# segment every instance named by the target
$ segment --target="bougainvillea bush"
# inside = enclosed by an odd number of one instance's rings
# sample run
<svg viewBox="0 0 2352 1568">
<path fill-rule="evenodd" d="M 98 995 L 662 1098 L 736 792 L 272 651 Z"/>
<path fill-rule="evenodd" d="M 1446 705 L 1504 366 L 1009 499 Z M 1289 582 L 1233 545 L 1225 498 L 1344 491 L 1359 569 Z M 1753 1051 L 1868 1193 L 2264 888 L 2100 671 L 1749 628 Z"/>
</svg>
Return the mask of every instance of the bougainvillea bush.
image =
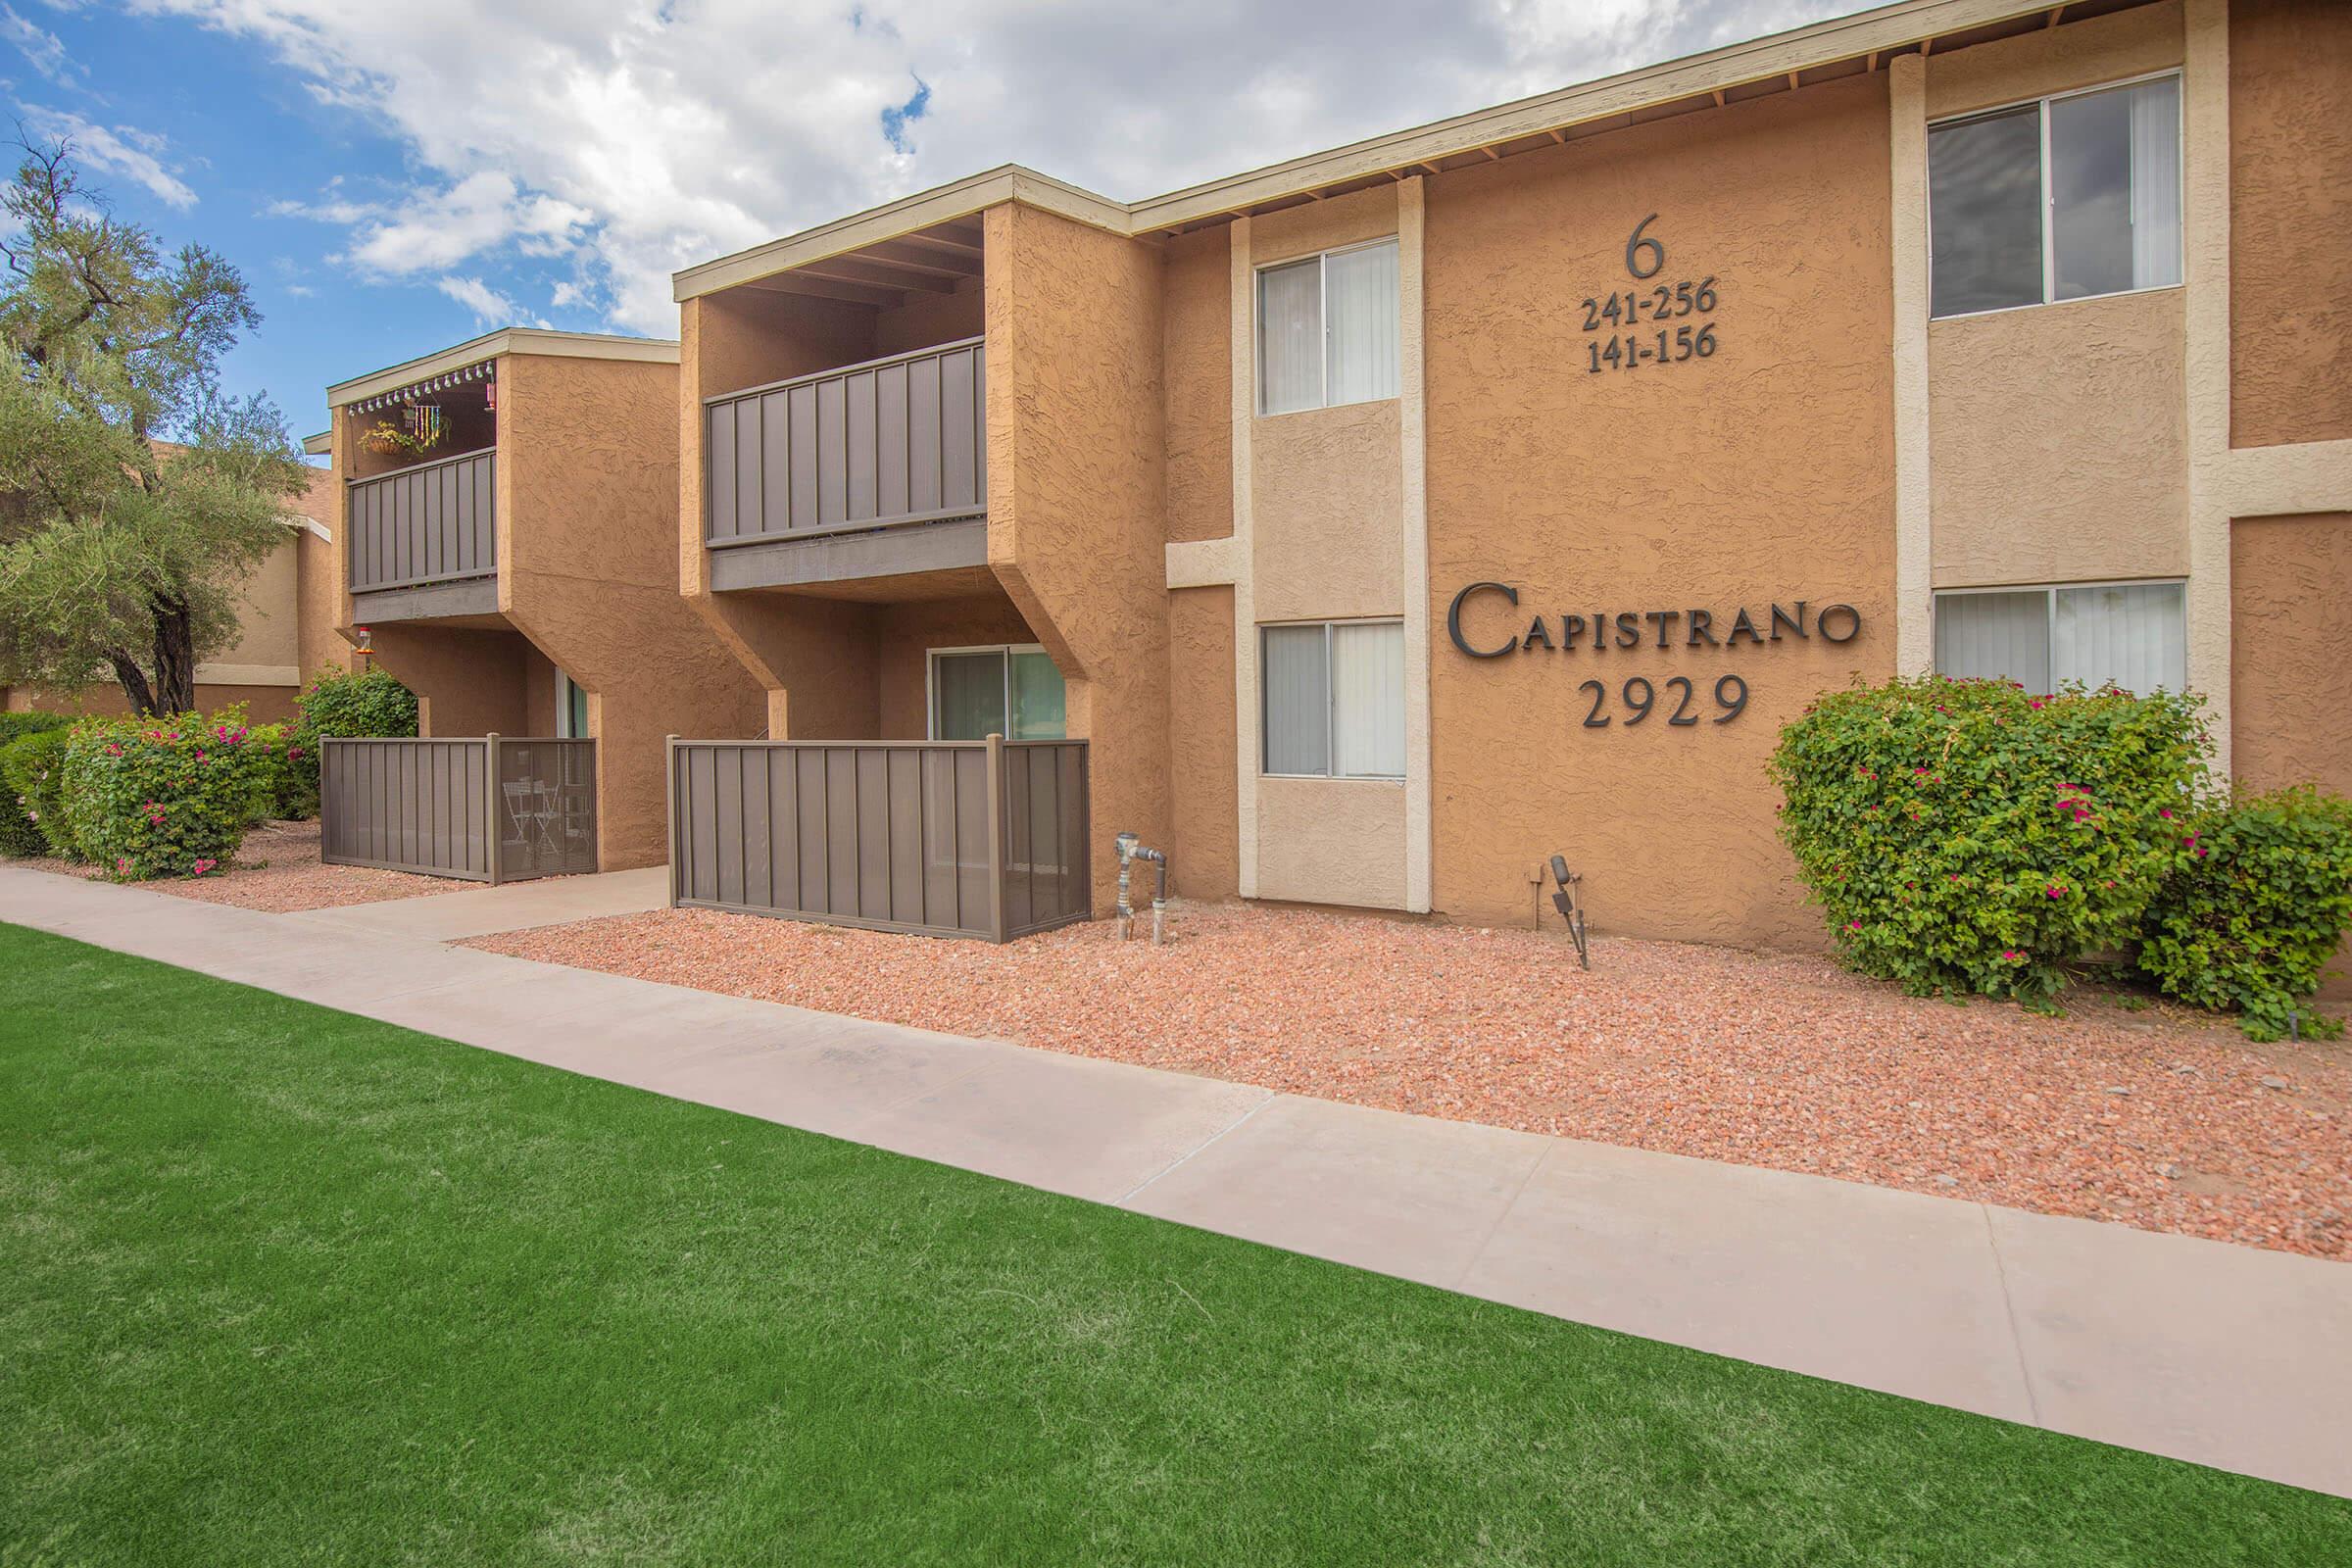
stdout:
<svg viewBox="0 0 2352 1568">
<path fill-rule="evenodd" d="M 2202 780 L 2207 746 L 2194 701 L 2162 693 L 2142 698 L 2112 690 L 2035 696 L 2011 683 L 1926 677 L 1829 695 L 1784 729 L 1772 769 L 1785 794 L 1780 830 L 1848 966 L 1917 992 L 2045 998 L 2065 984 L 2065 966 L 2096 952 L 2124 947 L 2173 858 L 2180 827 Z"/>
<path fill-rule="evenodd" d="M 286 815 L 315 815 L 318 779 L 318 737 L 413 737 L 417 733 L 418 708 L 416 697 L 390 674 L 371 668 L 364 672 L 325 670 L 295 699 L 302 717 L 283 751 L 290 763 L 290 805 L 308 804 L 309 810 L 287 810 Z"/>
<path fill-rule="evenodd" d="M 0 749 L 0 791 L 13 815 L 24 823 L 29 835 L 12 838 L 6 853 L 32 856 L 53 855 L 72 859 L 79 858 L 64 809 L 64 753 L 69 731 L 61 727 L 24 733 Z"/>
<path fill-rule="evenodd" d="M 2164 877 L 2141 922 L 2136 963 L 2165 993 L 2205 1007 L 2239 1011 L 2243 1029 L 2257 1040 L 2275 1040 L 2286 1033 L 2290 1022 L 2305 1036 L 2333 1037 L 2343 1026 L 2311 1010 L 2307 1000 L 2317 991 L 2352 921 L 2352 802 L 2306 787 L 2224 801 L 2188 818 L 2170 846 Z"/>
<path fill-rule="evenodd" d="M 117 880 L 206 875 L 229 863 L 276 780 L 276 762 L 266 742 L 257 745 L 239 708 L 204 718 L 196 715 L 85 721 L 71 732 L 65 750 L 65 814 L 78 854 Z"/>
</svg>

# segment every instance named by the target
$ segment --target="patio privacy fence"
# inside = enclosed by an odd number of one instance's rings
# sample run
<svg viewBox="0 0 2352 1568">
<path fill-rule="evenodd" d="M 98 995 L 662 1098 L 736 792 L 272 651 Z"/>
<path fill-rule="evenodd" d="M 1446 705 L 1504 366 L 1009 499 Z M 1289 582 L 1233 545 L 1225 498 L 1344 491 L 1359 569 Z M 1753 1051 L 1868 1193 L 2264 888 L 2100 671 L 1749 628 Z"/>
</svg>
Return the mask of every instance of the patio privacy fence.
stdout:
<svg viewBox="0 0 2352 1568">
<path fill-rule="evenodd" d="M 598 867 L 594 741 L 584 740 L 489 737 L 447 739 L 320 738 L 321 860 L 497 883 L 561 874 L 591 872 Z"/>
<path fill-rule="evenodd" d="M 1005 941 L 1092 916 L 1087 743 L 1080 741 L 1009 742 L 994 738 L 983 742 L 670 742 L 671 903 L 867 928 Z"/>
</svg>

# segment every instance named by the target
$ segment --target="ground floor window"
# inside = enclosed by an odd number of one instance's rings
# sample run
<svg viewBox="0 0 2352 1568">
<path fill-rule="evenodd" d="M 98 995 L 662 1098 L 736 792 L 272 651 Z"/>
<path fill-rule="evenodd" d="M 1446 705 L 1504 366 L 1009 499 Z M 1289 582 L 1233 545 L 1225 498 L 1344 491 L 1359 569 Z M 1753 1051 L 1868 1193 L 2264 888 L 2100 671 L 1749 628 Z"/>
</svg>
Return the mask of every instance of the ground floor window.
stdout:
<svg viewBox="0 0 2352 1568">
<path fill-rule="evenodd" d="M 1262 771 L 1268 774 L 1368 778 L 1401 778 L 1405 762 L 1403 628 L 1398 620 L 1272 625 L 1261 627 Z"/>
<path fill-rule="evenodd" d="M 2035 692 L 2047 692 L 2070 681 L 2094 689 L 2110 683 L 2135 693 L 2185 689 L 2185 585 L 2176 581 L 1944 592 L 1935 597 L 1935 644 L 1936 672 L 1959 678 L 2009 678 Z"/>
<path fill-rule="evenodd" d="M 930 738 L 936 740 L 983 740 L 992 733 L 1013 740 L 1063 739 L 1066 734 L 1065 689 L 1062 675 L 1039 646 L 1004 646 L 932 650 L 929 658 Z"/>
<path fill-rule="evenodd" d="M 557 737 L 564 739 L 583 739 L 589 737 L 588 693 L 560 669 L 557 673 Z"/>
</svg>

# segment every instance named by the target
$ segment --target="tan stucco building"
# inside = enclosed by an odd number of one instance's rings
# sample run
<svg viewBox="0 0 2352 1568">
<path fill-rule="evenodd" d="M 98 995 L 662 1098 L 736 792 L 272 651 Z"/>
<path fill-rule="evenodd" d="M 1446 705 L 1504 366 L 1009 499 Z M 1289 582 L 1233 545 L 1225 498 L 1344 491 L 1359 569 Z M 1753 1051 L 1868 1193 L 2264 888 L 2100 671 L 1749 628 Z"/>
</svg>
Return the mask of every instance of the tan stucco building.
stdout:
<svg viewBox="0 0 2352 1568">
<path fill-rule="evenodd" d="M 1147 200 L 1119 203 L 1009 167 L 680 272 L 680 577 L 685 597 L 765 693 L 764 728 L 780 740 L 1064 734 L 1089 739 L 1098 903 L 1121 828 L 1169 849 L 1183 893 L 1380 907 L 1498 923 L 1536 917 L 1539 864 L 1557 851 L 1580 872 L 1600 928 L 1741 944 L 1816 938 L 1777 837 L 1765 762 L 1781 727 L 1822 690 L 1920 670 L 2195 688 L 2208 698 L 2225 767 L 2258 786 L 2307 778 L 2352 790 L 2344 656 L 2352 599 L 2352 7 L 2288 0 L 1915 0 Z"/>
<path fill-rule="evenodd" d="M 423 736 L 593 739 L 597 869 L 660 864 L 665 856 L 662 737 L 673 730 L 756 736 L 762 719 L 758 686 L 677 595 L 675 569 L 677 346 L 673 342 L 512 328 L 329 387 L 333 420 L 326 444 L 341 492 L 334 537 L 332 627 L 416 693 Z M 383 427 L 429 443 L 419 452 L 372 434 Z"/>
</svg>

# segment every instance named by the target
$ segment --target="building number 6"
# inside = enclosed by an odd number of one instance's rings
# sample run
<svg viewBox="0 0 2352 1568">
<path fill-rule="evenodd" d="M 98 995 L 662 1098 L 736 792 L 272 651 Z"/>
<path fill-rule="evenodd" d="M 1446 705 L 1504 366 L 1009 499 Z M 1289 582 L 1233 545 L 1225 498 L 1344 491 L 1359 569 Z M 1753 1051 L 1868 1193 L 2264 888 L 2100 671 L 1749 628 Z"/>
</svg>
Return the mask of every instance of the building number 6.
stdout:
<svg viewBox="0 0 2352 1568">
<path fill-rule="evenodd" d="M 1662 244 L 1654 238 L 1643 238 L 1642 230 L 1659 216 L 1653 213 L 1642 220 L 1629 238 L 1625 258 L 1628 272 L 1637 279 L 1646 279 L 1656 274 L 1664 267 L 1666 256 Z M 1648 252 L 1650 259 L 1647 268 L 1638 265 L 1637 254 L 1644 249 Z"/>
</svg>

